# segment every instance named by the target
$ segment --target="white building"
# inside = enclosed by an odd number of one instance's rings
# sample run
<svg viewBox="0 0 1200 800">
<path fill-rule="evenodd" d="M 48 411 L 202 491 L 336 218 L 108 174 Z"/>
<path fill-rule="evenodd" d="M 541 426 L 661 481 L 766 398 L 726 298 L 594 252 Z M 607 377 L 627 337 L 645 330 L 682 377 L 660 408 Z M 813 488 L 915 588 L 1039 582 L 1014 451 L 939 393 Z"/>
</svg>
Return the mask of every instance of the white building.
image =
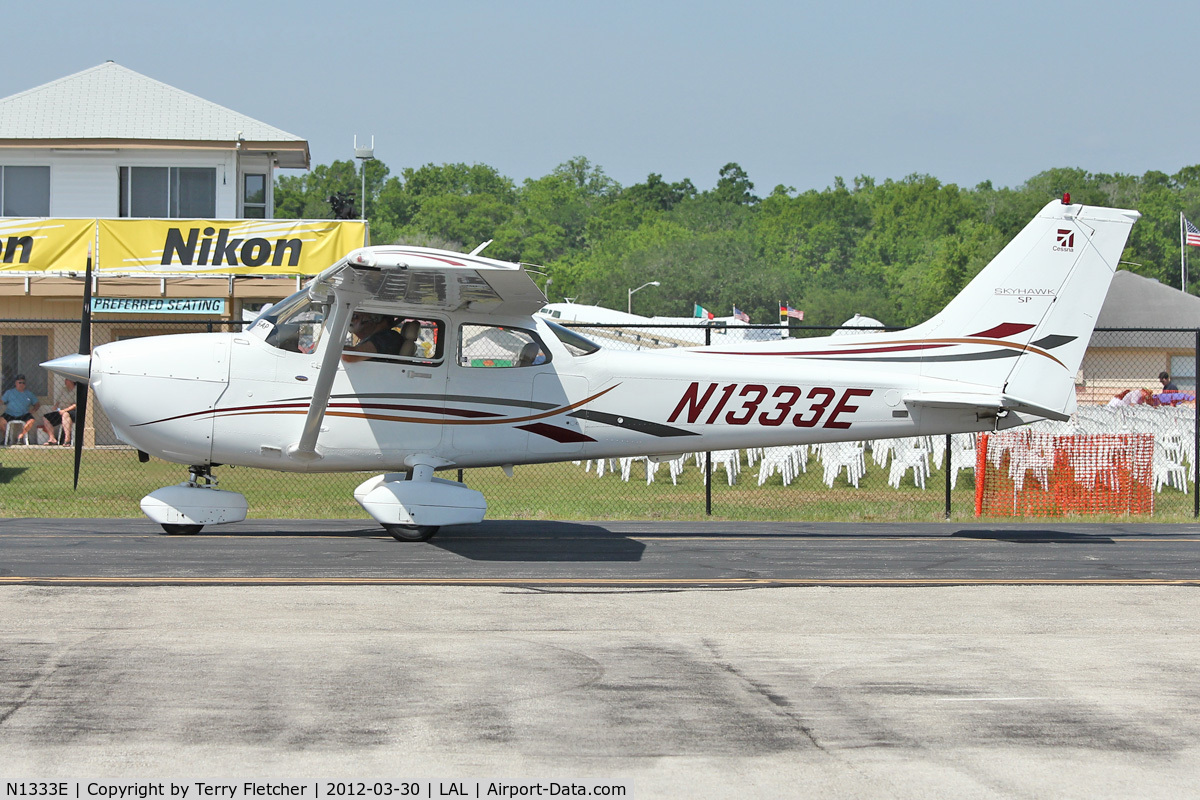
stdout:
<svg viewBox="0 0 1200 800">
<path fill-rule="evenodd" d="M 311 160 L 307 141 L 297 136 L 145 76 L 110 61 L 0 100 L 0 217 L 142 217 L 207 219 L 270 218 L 273 214 L 272 186 L 276 167 L 308 169 Z"/>
<path fill-rule="evenodd" d="M 303 275 L 313 272 L 311 252 L 326 256 L 320 247 L 343 250 L 321 263 L 323 267 L 364 241 L 363 222 L 316 221 L 320 234 L 304 238 L 305 266 L 295 267 L 300 239 L 279 234 L 237 232 L 257 226 L 262 231 L 303 224 L 290 220 L 274 223 L 274 177 L 278 168 L 308 169 L 310 150 L 305 139 L 110 62 L 0 99 L 0 389 L 8 387 L 15 372 L 28 373 L 30 390 L 47 397 L 51 387 L 39 361 L 77 350 L 78 326 L 51 322 L 81 318 L 85 263 L 94 251 L 99 268 L 93 286 L 102 299 L 154 299 L 153 305 L 176 310 L 173 321 L 241 320 L 244 312 L 295 292 Z M 105 230 L 165 230 L 167 242 L 185 242 L 202 254 L 236 240 L 248 246 L 237 269 L 211 265 L 230 262 L 196 259 L 197 269 L 170 263 L 163 235 L 146 247 L 153 259 L 122 259 Z M 93 346 L 122 337 L 172 332 L 178 329 L 147 314 L 103 313 L 93 318 Z M 292 246 L 287 260 L 262 258 L 269 234 Z M 188 245 L 174 248 L 191 258 Z M 358 239 L 347 246 L 341 236 Z M 180 297 L 194 302 L 164 302 Z"/>
</svg>

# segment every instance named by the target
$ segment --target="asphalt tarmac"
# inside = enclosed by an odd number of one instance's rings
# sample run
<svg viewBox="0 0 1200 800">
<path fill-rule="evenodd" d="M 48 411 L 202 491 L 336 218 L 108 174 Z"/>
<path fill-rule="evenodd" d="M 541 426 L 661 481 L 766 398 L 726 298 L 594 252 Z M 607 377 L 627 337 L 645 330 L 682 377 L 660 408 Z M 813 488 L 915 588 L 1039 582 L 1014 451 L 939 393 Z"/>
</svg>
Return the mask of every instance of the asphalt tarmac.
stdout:
<svg viewBox="0 0 1200 800">
<path fill-rule="evenodd" d="M 1200 797 L 1200 528 L 1189 525 L 908 526 L 492 522 L 444 531 L 428 544 L 399 543 L 365 522 L 250 522 L 172 538 L 140 520 L 0 520 L 0 773 L 7 782 L 67 780 L 87 798 L 89 782 L 130 786 L 213 783 L 259 782 L 289 782 L 323 798 L 339 783 L 363 781 L 366 796 L 408 796 L 373 789 L 413 779 L 418 796 L 506 796 L 488 790 L 505 786 L 621 786 L 633 797 Z"/>
<path fill-rule="evenodd" d="M 147 520 L 75 519 L 34 520 L 0 520 L 0 584 L 42 583 L 111 584 L 192 583 L 294 583 L 655 587 L 725 587 L 827 585 L 1107 584 L 1200 583 L 1200 525 L 1092 524 L 1025 525 L 765 523 L 709 522 L 694 523 L 496 521 L 444 528 L 428 543 L 398 543 L 373 522 L 357 520 L 265 520 L 210 527 L 195 536 L 168 536 Z"/>
</svg>

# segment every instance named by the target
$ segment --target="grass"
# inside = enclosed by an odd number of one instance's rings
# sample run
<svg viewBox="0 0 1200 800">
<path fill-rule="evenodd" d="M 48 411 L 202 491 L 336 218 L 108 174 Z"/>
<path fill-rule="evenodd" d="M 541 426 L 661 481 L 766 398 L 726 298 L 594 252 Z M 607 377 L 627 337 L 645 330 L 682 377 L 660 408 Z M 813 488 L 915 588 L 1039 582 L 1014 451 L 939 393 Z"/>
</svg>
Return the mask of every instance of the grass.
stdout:
<svg viewBox="0 0 1200 800">
<path fill-rule="evenodd" d="M 572 463 L 518 466 L 510 479 L 499 469 L 467 470 L 464 482 L 486 494 L 491 519 L 618 520 L 678 520 L 928 522 L 944 520 L 944 472 L 934 471 L 924 491 L 912 486 L 910 478 L 897 491 L 886 484 L 886 470 L 871 465 L 857 490 L 840 477 L 831 490 L 823 484 L 815 460 L 807 472 L 786 488 L 777 475 L 759 487 L 756 468 L 744 468 L 735 486 L 728 486 L 723 469 L 714 472 L 711 518 L 705 515 L 705 488 L 700 470 L 690 463 L 676 486 L 671 485 L 666 467 L 661 467 L 654 483 L 647 485 L 642 465 L 635 465 L 629 483 L 610 471 L 601 478 Z M 0 450 L 0 517 L 95 517 L 140 518 L 139 499 L 154 489 L 186 480 L 186 467 L 155 460 L 141 465 L 132 449 L 85 450 L 78 491 L 71 490 L 73 457 L 69 448 L 17 447 Z M 309 475 L 222 466 L 215 471 L 221 487 L 244 493 L 253 518 L 367 518 L 352 496 L 353 489 L 373 473 Z M 1155 496 L 1154 517 L 1119 515 L 1071 515 L 1055 519 L 1076 522 L 1129 521 L 1194 522 L 1192 496 L 1167 488 Z M 974 517 L 974 482 L 969 472 L 963 472 L 951 499 L 952 521 L 1021 521 L 1020 517 Z"/>
</svg>

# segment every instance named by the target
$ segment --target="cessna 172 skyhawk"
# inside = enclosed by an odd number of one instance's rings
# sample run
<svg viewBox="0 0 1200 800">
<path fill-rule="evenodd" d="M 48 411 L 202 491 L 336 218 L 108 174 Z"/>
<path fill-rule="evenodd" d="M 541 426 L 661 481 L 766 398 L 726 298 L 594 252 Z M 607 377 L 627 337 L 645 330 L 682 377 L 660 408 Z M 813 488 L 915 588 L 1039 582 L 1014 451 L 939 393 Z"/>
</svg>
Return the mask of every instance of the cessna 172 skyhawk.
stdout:
<svg viewBox="0 0 1200 800">
<path fill-rule="evenodd" d="M 89 383 L 120 438 L 143 452 L 191 467 L 189 481 L 157 490 L 142 500 L 143 511 L 169 533 L 196 533 L 203 525 L 241 521 L 248 510 L 243 495 L 215 488 L 210 469 L 224 463 L 293 472 L 378 471 L 354 491 L 362 507 L 398 540 L 427 540 L 440 526 L 480 522 L 487 506 L 481 493 L 433 474 L 440 470 L 626 456 L 666 456 L 694 451 L 1004 429 L 1044 418 L 1064 420 L 1075 410 L 1074 379 L 1137 211 L 1080 206 L 1066 198 L 1048 204 L 944 310 L 927 322 L 902 332 L 618 353 L 536 315 L 547 299 L 520 265 L 467 254 L 404 246 L 370 246 L 351 253 L 263 315 L 245 332 L 173 335 L 114 342 L 45 363 L 46 369 Z M 397 355 L 355 353 L 348 332 L 354 314 L 384 315 L 408 335 Z"/>
</svg>

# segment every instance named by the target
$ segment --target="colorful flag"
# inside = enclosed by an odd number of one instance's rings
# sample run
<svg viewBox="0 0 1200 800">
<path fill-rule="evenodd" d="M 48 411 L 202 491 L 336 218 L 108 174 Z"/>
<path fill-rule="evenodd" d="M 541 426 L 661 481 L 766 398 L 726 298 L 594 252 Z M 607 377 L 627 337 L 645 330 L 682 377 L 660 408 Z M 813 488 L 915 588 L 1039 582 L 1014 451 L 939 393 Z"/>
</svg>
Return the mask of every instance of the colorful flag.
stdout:
<svg viewBox="0 0 1200 800">
<path fill-rule="evenodd" d="M 1200 246 L 1200 229 L 1199 229 L 1184 217 L 1186 236 L 1186 244 L 1192 246 Z"/>
<path fill-rule="evenodd" d="M 792 318 L 803 321 L 804 317 L 804 311 L 792 308 L 789 304 L 780 304 L 780 320 L 785 322 L 788 318 Z"/>
<path fill-rule="evenodd" d="M 747 323 L 751 322 L 749 316 L 744 312 L 739 309 L 735 306 L 733 306 L 733 317 L 738 320 Z"/>
<path fill-rule="evenodd" d="M 715 315 L 698 304 L 694 304 L 694 317 L 704 319 L 714 319 Z"/>
</svg>

